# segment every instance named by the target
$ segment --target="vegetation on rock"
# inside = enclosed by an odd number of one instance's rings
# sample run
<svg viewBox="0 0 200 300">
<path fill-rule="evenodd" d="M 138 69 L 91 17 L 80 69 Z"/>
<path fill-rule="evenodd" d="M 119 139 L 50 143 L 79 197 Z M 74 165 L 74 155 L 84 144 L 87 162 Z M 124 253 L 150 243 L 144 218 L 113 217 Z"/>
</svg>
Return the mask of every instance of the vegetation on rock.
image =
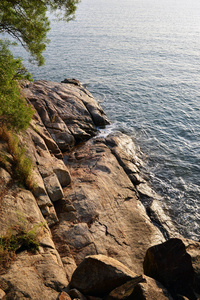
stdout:
<svg viewBox="0 0 200 300">
<path fill-rule="evenodd" d="M 30 76 L 22 64 L 21 59 L 15 59 L 11 53 L 8 48 L 9 43 L 0 41 L 0 125 L 4 124 L 9 128 L 15 129 L 17 131 L 27 128 L 31 119 L 33 112 L 33 110 L 30 105 L 28 105 L 23 97 L 20 92 L 19 85 L 17 80 L 24 79 L 30 79 Z"/>
<path fill-rule="evenodd" d="M 63 19 L 69 20 L 73 19 L 76 7 L 80 0 L 36 0 L 32 1 L 20 0 L 0 0 L 0 34 L 8 34 L 23 45 L 30 54 L 33 61 L 36 61 L 40 65 L 44 64 L 44 59 L 42 53 L 45 49 L 48 42 L 47 37 L 47 33 L 50 29 L 48 17 L 46 15 L 48 9 L 55 11 L 59 10 L 59 15 L 61 15 Z M 30 121 L 33 111 L 26 103 L 20 92 L 19 86 L 17 80 L 27 78 L 25 79 L 30 79 L 30 75 L 24 67 L 20 58 L 16 59 L 14 58 L 9 49 L 10 43 L 6 40 L 0 39 L 0 123 L 4 123 L 8 126 L 18 130 L 26 128 Z"/>
<path fill-rule="evenodd" d="M 31 159 L 26 155 L 26 151 L 25 147 L 20 144 L 17 136 L 14 132 L 10 131 L 5 127 L 3 126 L 0 130 L 0 139 L 1 139 L 7 143 L 8 150 L 9 156 L 8 155 L 5 151 L 0 152 L 0 166 L 4 167 L 12 176 L 18 182 L 24 186 L 31 190 L 34 186 L 34 184 L 32 178 L 32 171 L 33 165 Z"/>
<path fill-rule="evenodd" d="M 31 174 L 32 164 L 30 158 L 26 157 L 26 153 L 25 148 L 20 146 L 17 138 L 14 132 L 18 132 L 27 128 L 33 115 L 33 109 L 27 103 L 21 92 L 18 80 L 25 79 L 31 80 L 31 76 L 23 65 L 21 58 L 14 58 L 9 48 L 13 44 L 7 40 L 0 39 L 0 126 L 1 130 L 0 134 L 0 138 L 7 142 L 9 151 L 12 156 L 12 168 L 14 176 L 27 187 L 31 189 Z M 74 14 L 77 6 L 80 0 L 36 0 L 32 1 L 20 0 L 0 0 L 0 34 L 7 34 L 22 44 L 29 53 L 34 61 L 41 65 L 45 62 L 42 53 L 45 49 L 48 42 L 47 33 L 50 29 L 50 23 L 47 16 L 47 10 L 58 11 L 60 16 L 64 19 L 68 21 L 74 18 Z M 8 158 L 4 152 L 0 154 L 0 165 L 7 169 L 9 168 Z"/>
<path fill-rule="evenodd" d="M 11 228 L 4 236 L 0 237 L 0 273 L 10 266 L 11 263 L 15 260 L 16 256 L 16 254 L 22 251 L 26 250 L 31 252 L 35 254 L 39 249 L 39 243 L 37 239 L 38 231 L 38 227 L 42 224 L 38 224 L 33 227 L 33 228 L 28 230 L 24 224 L 19 224 L 21 225 L 16 225 Z"/>
</svg>

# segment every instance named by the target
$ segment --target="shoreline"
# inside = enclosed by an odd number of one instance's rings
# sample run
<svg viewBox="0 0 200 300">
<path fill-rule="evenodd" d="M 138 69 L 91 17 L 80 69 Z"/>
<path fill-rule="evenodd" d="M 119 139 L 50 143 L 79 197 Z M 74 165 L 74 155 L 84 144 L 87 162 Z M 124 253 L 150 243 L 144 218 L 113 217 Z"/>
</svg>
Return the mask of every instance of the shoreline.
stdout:
<svg viewBox="0 0 200 300">
<path fill-rule="evenodd" d="M 4 272 L 0 274 L 0 283 L 5 282 L 0 287 L 8 298 L 23 299 L 24 293 L 28 294 L 30 299 L 60 299 L 62 294 L 66 293 L 72 300 L 76 298 L 83 299 L 80 295 L 73 296 L 72 289 L 77 289 L 89 300 L 91 296 L 97 296 L 104 300 L 112 290 L 135 278 L 139 280 L 134 283 L 131 291 L 135 294 L 137 289 L 149 294 L 156 294 L 157 299 L 172 299 L 164 296 L 169 291 L 173 294 L 181 293 L 186 296 L 198 292 L 199 276 L 198 258 L 200 254 L 200 243 L 183 239 L 176 231 L 171 221 L 162 210 L 156 198 L 158 197 L 150 188 L 141 176 L 139 169 L 142 162 L 137 155 L 134 143 L 131 137 L 119 132 L 112 133 L 105 137 L 96 135 L 98 127 L 105 127 L 109 122 L 104 112 L 89 92 L 76 80 L 71 80 L 64 83 L 57 83 L 42 80 L 27 84 L 23 89 L 27 100 L 35 109 L 35 113 L 29 128 L 19 136 L 21 142 L 27 149 L 27 155 L 31 157 L 34 165 L 33 179 L 36 183 L 32 192 L 19 187 L 5 170 L 0 167 L 3 195 L 1 207 L 2 213 L 0 224 L 4 235 L 10 227 L 22 226 L 21 222 L 31 228 L 38 226 L 38 239 L 40 246 L 39 251 L 35 254 L 30 254 L 26 249 L 17 254 L 16 258 Z M 162 282 L 168 290 L 162 287 L 157 290 L 156 278 L 143 269 L 144 260 L 148 250 L 161 245 L 168 247 L 168 242 L 174 244 L 168 249 L 175 249 L 175 256 L 177 247 L 181 246 L 181 256 L 184 260 L 190 254 L 189 266 L 186 273 L 190 277 L 190 269 L 195 275 L 195 282 L 194 287 L 185 290 L 184 277 L 181 290 L 177 290 L 178 284 L 175 277 L 172 282 L 175 289 Z M 91 281 L 95 272 L 88 271 L 90 258 L 93 262 L 92 267 L 99 263 L 98 272 L 104 272 L 96 277 L 103 276 L 104 282 L 120 273 L 129 274 L 125 281 L 116 279 L 116 285 L 107 287 L 101 285 L 96 291 Z M 82 280 L 88 276 L 89 290 L 82 286 Z M 103 271 L 105 266 L 110 265 L 112 271 L 106 280 L 107 271 Z M 141 196 L 148 200 L 148 209 L 144 207 L 140 199 Z M 176 268 L 182 272 L 180 263 Z M 159 271 L 166 271 L 160 266 Z M 133 299 L 139 299 L 137 294 Z M 173 269 L 173 263 L 169 262 Z M 117 271 L 113 273 L 115 267 Z M 0 143 L 1 147 L 5 145 Z"/>
<path fill-rule="evenodd" d="M 170 190 L 170 186 L 166 187 L 163 183 L 164 178 L 160 179 L 155 177 L 158 176 L 153 172 L 155 171 L 153 166 L 152 157 L 150 164 L 148 154 L 144 152 L 145 148 L 140 142 L 139 140 L 135 140 L 135 136 L 127 130 L 121 129 L 119 124 L 115 125 L 115 123 L 111 123 L 111 125 L 107 125 L 105 129 L 103 129 L 104 133 L 103 135 L 106 135 L 106 130 L 107 126 L 111 126 L 111 129 L 108 129 L 108 134 L 112 132 L 113 133 L 117 131 L 121 132 L 125 132 L 125 134 L 131 137 L 136 144 L 137 152 L 138 156 L 139 156 L 143 163 L 140 169 L 141 173 L 141 177 L 143 177 L 148 185 L 149 189 L 151 189 L 160 204 L 159 204 L 164 212 L 164 214 L 168 216 L 171 220 L 175 227 L 177 232 L 182 236 L 187 239 L 191 239 L 198 242 L 200 240 L 198 235 L 197 224 L 195 224 L 195 230 L 191 232 L 191 225 L 187 230 L 184 223 L 182 223 L 183 219 L 180 219 L 180 213 L 183 214 L 188 212 L 184 209 L 184 205 L 187 201 L 187 197 L 185 198 L 178 199 L 178 196 L 173 194 L 176 188 L 175 183 L 171 183 L 172 185 Z M 145 200 L 145 195 L 143 201 L 144 206 L 148 209 L 148 199 Z M 150 208 L 149 215 L 153 219 L 155 217 Z M 177 204 L 177 200 L 178 201 L 182 202 L 182 209 L 179 209 L 180 204 Z M 194 222 L 194 220 L 191 220 L 190 223 Z M 191 216 L 187 216 L 188 219 Z"/>
</svg>

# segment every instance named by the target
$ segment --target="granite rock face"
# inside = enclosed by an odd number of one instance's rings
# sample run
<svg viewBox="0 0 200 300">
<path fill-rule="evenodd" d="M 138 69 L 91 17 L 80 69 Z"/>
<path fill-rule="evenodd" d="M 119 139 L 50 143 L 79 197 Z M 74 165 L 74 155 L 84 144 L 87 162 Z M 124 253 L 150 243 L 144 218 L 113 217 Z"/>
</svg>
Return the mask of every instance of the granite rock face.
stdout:
<svg viewBox="0 0 200 300">
<path fill-rule="evenodd" d="M 139 200 L 137 191 L 129 178 L 107 145 L 105 139 L 96 137 L 80 145 L 71 152 L 68 158 L 68 167 L 71 175 L 72 181 L 71 185 L 64 190 L 64 195 L 63 199 L 55 203 L 55 207 L 59 220 L 59 224 L 52 229 L 53 236 L 57 247 L 60 251 L 62 257 L 65 257 L 66 253 L 61 251 L 64 246 L 69 247 L 72 253 L 76 252 L 75 260 L 78 265 L 86 255 L 103 254 L 117 259 L 129 267 L 135 272 L 143 272 L 142 265 L 143 259 L 147 249 L 152 245 L 165 241 L 162 234 L 152 223 L 148 217 L 143 206 Z"/>
<path fill-rule="evenodd" d="M 163 235 L 167 238 L 177 237 L 178 235 L 177 231 L 169 216 L 164 212 L 165 207 L 160 196 L 154 192 L 146 180 L 141 176 L 141 172 L 140 170 L 143 165 L 143 163 L 138 156 L 135 145 L 132 138 L 120 132 L 115 132 L 106 137 L 105 141 L 106 145 L 110 148 L 111 152 L 116 158 L 119 164 L 123 169 L 128 176 L 134 187 L 138 197 L 144 206 L 148 215 L 153 223 L 162 231 Z"/>
<path fill-rule="evenodd" d="M 1 177 L 1 190 L 5 193 L 1 195 L 1 216 L 0 220 L 1 236 L 8 236 L 9 232 L 14 234 L 14 229 L 20 226 L 24 228 L 24 230 L 37 230 L 37 236 L 40 246 L 39 251 L 34 255 L 29 252 L 25 249 L 16 255 L 16 260 L 11 261 L 10 266 L 5 269 L 0 268 L 0 287 L 6 295 L 4 299 L 47 299 L 56 299 L 61 289 L 67 286 L 68 282 L 66 275 L 63 269 L 63 265 L 59 255 L 54 245 L 50 231 L 47 225 L 45 225 L 45 221 L 37 204 L 36 200 L 30 191 L 20 188 L 12 182 L 8 173 L 7 176 Z"/>
<path fill-rule="evenodd" d="M 36 254 L 31 253 L 26 249 L 22 249 L 10 263 L 8 268 L 0 269 L 0 298 L 5 299 L 81 299 L 97 300 L 103 297 L 107 299 L 172 299 L 165 287 L 148 277 L 143 275 L 143 261 L 148 248 L 166 241 L 166 237 L 177 237 L 178 235 L 169 217 L 164 214 L 157 198 L 141 175 L 140 170 L 142 162 L 137 155 L 133 141 L 130 137 L 118 132 L 102 138 L 98 135 L 99 127 L 104 127 L 108 122 L 107 118 L 99 105 L 88 91 L 76 80 L 65 79 L 63 83 L 40 81 L 28 84 L 24 89 L 27 101 L 36 109 L 29 128 L 19 136 L 20 142 L 27 148 L 27 154 L 33 162 L 33 170 L 32 179 L 35 184 L 32 191 L 18 186 L 12 175 L 11 167 L 6 170 L 0 164 L 0 232 L 1 236 L 5 236 L 17 226 L 24 226 L 29 230 L 37 230 L 37 239 L 40 246 Z M 185 239 L 186 252 L 192 257 L 191 266 L 194 271 L 195 291 L 199 293 L 199 244 Z M 6 152 L 6 146 L 4 141 L 0 139 L 0 151 Z M 94 278 L 96 273 L 96 285 L 89 284 L 90 277 Z M 107 283 L 112 281 L 116 283 L 107 288 Z M 86 289 L 81 286 L 84 282 L 89 285 Z M 145 201 L 141 198 L 148 199 L 148 206 Z M 7 157 L 11 160 L 10 154 L 6 153 Z M 129 294 L 124 293 L 128 290 Z"/>
<path fill-rule="evenodd" d="M 78 141 L 83 141 L 95 135 L 99 126 L 104 126 L 109 123 L 103 111 L 89 92 L 84 89 L 80 84 L 79 86 L 69 83 L 58 83 L 42 81 L 38 81 L 33 84 L 30 84 L 27 89 L 24 90 L 27 100 L 33 104 L 48 132 L 49 132 L 61 151 L 68 151 Z"/>
</svg>

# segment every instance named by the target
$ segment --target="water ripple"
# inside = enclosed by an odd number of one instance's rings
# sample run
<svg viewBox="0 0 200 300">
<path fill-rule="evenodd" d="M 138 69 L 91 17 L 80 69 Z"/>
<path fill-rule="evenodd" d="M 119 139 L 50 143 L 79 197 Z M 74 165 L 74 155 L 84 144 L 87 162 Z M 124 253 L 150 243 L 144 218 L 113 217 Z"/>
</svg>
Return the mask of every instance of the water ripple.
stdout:
<svg viewBox="0 0 200 300">
<path fill-rule="evenodd" d="M 144 154 L 144 159 L 146 163 L 144 172 L 149 174 L 151 183 L 162 196 L 173 218 L 179 226 L 180 231 L 184 236 L 199 239 L 200 211 L 200 121 L 200 93 L 199 89 L 200 75 L 200 66 L 199 62 L 200 52 L 199 42 L 200 30 L 200 1 L 194 0 L 189 1 L 183 0 L 143 0 L 139 1 L 127 0 L 83 0 L 80 5 L 77 14 L 76 21 L 66 25 L 64 22 L 52 22 L 52 29 L 49 35 L 51 42 L 45 54 L 46 60 L 46 65 L 40 69 L 27 65 L 36 79 L 40 78 L 49 80 L 60 81 L 67 77 L 76 78 L 87 84 L 88 89 L 95 94 L 98 100 L 104 100 L 102 105 L 116 128 L 132 135 Z M 23 53 L 20 47 L 19 54 Z"/>
</svg>

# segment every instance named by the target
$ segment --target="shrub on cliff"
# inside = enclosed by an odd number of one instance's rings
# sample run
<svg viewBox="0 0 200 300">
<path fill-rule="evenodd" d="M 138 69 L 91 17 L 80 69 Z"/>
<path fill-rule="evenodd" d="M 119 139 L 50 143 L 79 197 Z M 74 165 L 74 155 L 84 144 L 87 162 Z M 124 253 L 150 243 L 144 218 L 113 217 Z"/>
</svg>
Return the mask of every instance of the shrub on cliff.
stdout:
<svg viewBox="0 0 200 300">
<path fill-rule="evenodd" d="M 11 53 L 9 49 L 10 44 L 8 41 L 0 39 L 0 138 L 6 140 L 12 159 L 10 165 L 7 159 L 6 153 L 0 151 L 0 165 L 7 169 L 11 174 L 10 167 L 12 169 L 14 177 L 26 186 L 31 189 L 32 185 L 31 177 L 32 165 L 30 159 L 26 157 L 26 151 L 18 142 L 13 133 L 27 128 L 30 122 L 33 112 L 31 106 L 27 104 L 21 93 L 19 82 L 20 79 L 30 79 L 30 76 L 23 65 L 20 58 L 16 59 Z M 44 60 L 42 53 L 45 49 L 48 42 L 47 33 L 50 29 L 50 23 L 47 16 L 47 10 L 57 11 L 60 17 L 68 21 L 74 18 L 74 14 L 77 6 L 80 0 L 34 0 L 30 1 L 24 0 L 0 0 L 0 34 L 5 33 L 11 36 L 16 40 L 21 43 L 30 54 L 32 59 L 40 65 L 44 64 Z M 12 134 L 8 138 L 10 131 Z M 10 141 L 14 141 L 13 145 Z"/>
<path fill-rule="evenodd" d="M 27 128 L 31 119 L 33 112 L 32 108 L 27 103 L 21 94 L 19 87 L 18 80 L 23 79 L 30 79 L 30 76 L 22 64 L 21 59 L 15 59 L 8 48 L 9 44 L 8 42 L 2 42 L 0 39 L 0 126 L 5 125 L 9 128 L 15 129 L 17 131 Z"/>
<path fill-rule="evenodd" d="M 17 224 L 11 228 L 7 232 L 4 236 L 0 236 L 0 274 L 5 271 L 16 258 L 16 253 L 22 251 L 26 250 L 34 254 L 39 250 L 39 244 L 40 246 L 38 239 L 39 228 L 45 225 L 42 223 L 37 224 L 30 229 L 27 228 L 26 223 L 22 222 L 20 223 L 22 224 Z"/>
<path fill-rule="evenodd" d="M 0 151 L 0 167 L 2 167 L 8 171 L 14 180 L 18 182 L 21 185 L 29 189 L 29 190 L 33 190 L 35 184 L 33 181 L 32 176 L 33 164 L 31 158 L 26 154 L 26 150 L 24 146 L 20 144 L 18 136 L 13 132 L 8 130 L 8 129 L 4 126 L 0 128 L 0 139 L 1 139 L 7 143 L 7 148 L 9 153 L 9 157 L 6 151 Z"/>
<path fill-rule="evenodd" d="M 75 11 L 80 0 L 34 0 L 30 1 L 24 0 L 0 0 L 0 34 L 5 33 L 9 35 L 22 44 L 26 50 L 30 53 L 32 60 L 34 60 L 40 65 L 44 64 L 44 59 L 42 53 L 45 49 L 48 42 L 47 33 L 50 29 L 50 23 L 47 16 L 47 10 L 57 11 L 60 17 L 68 21 L 74 18 Z M 19 130 L 26 128 L 30 121 L 32 115 L 32 111 L 20 94 L 20 90 L 18 86 L 17 79 L 28 77 L 26 70 L 22 64 L 21 59 L 14 59 L 14 58 L 8 48 L 9 44 L 10 43 L 0 40 L 0 121 L 8 126 Z"/>
</svg>

